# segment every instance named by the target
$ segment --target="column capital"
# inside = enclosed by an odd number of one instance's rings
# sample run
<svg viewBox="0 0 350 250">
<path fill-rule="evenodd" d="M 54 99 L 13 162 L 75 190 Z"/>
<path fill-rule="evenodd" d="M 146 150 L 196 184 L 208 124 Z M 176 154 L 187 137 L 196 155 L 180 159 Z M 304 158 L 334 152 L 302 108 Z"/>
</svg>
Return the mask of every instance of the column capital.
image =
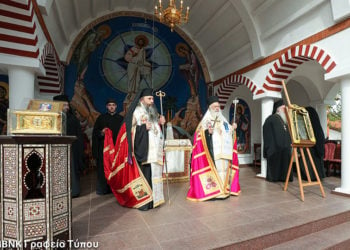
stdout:
<svg viewBox="0 0 350 250">
<path fill-rule="evenodd" d="M 29 58 L 18 56 L 1 54 L 0 60 L 0 64 L 8 70 L 10 69 L 17 68 L 26 69 L 40 75 L 46 75 L 46 72 L 44 67 L 40 60 L 36 58 Z"/>
</svg>

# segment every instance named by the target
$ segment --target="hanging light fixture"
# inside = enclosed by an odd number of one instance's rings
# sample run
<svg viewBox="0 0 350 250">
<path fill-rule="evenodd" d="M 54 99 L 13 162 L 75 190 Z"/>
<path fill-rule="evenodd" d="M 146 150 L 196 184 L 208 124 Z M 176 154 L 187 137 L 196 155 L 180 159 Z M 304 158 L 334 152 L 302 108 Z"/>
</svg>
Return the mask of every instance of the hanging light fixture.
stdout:
<svg viewBox="0 0 350 250">
<path fill-rule="evenodd" d="M 183 23 L 187 23 L 189 18 L 189 8 L 187 5 L 186 12 L 187 13 L 183 13 L 183 0 L 180 1 L 180 7 L 178 10 L 175 3 L 175 0 L 171 0 L 169 1 L 169 5 L 168 7 L 164 9 L 162 5 L 162 1 L 160 0 L 159 0 L 158 7 L 156 4 L 155 9 L 155 15 L 159 18 L 160 22 L 164 23 L 170 26 L 172 32 L 175 27 L 175 25 L 179 25 Z"/>
</svg>

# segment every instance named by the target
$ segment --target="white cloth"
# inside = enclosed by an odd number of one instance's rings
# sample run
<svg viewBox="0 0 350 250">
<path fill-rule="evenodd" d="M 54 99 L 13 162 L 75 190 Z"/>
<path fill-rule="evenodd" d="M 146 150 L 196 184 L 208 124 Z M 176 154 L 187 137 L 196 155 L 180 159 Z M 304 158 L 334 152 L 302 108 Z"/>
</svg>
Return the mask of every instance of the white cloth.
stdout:
<svg viewBox="0 0 350 250">
<path fill-rule="evenodd" d="M 192 145 L 190 140 L 188 139 L 169 139 L 165 140 L 165 151 L 167 167 L 168 169 L 168 173 L 185 173 L 185 167 L 188 162 L 185 162 L 185 155 L 190 153 L 188 152 L 192 150 Z M 167 172 L 164 168 L 163 173 Z"/>
<path fill-rule="evenodd" d="M 184 172 L 185 164 L 185 155 L 183 150 L 175 150 L 173 151 L 167 151 L 166 153 L 166 157 L 167 163 L 168 173 L 173 173 Z M 163 172 L 165 173 L 165 168 Z"/>
</svg>

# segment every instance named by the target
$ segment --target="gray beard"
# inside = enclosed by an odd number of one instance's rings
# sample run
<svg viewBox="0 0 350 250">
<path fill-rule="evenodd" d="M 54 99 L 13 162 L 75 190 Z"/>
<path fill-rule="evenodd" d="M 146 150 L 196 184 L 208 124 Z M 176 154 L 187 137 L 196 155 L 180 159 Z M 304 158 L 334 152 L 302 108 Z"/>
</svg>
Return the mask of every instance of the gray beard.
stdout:
<svg viewBox="0 0 350 250">
<path fill-rule="evenodd" d="M 158 112 L 156 107 L 153 103 L 153 105 L 149 106 L 144 105 L 145 108 L 149 116 L 149 121 L 152 122 L 158 122 Z"/>
</svg>

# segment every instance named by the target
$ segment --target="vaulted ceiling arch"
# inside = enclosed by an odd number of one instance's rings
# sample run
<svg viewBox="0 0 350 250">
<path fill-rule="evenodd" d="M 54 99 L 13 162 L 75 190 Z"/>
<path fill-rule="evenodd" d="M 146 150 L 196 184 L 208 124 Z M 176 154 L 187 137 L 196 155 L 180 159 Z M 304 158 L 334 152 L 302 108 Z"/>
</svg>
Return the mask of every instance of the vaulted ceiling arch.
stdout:
<svg viewBox="0 0 350 250">
<path fill-rule="evenodd" d="M 222 109 L 226 106 L 225 105 L 231 94 L 235 89 L 241 85 L 243 85 L 247 87 L 253 95 L 261 94 L 264 93 L 264 90 L 260 89 L 256 83 L 249 78 L 243 75 L 231 75 L 227 77 L 222 79 L 221 78 L 221 82 L 218 82 L 219 86 L 215 94 L 219 97 L 219 102 Z"/>
<path fill-rule="evenodd" d="M 145 13 L 132 11 L 122 11 L 120 12 L 116 12 L 97 18 L 91 22 L 81 29 L 79 33 L 75 38 L 72 43 L 68 51 L 67 58 L 67 63 L 69 63 L 72 57 L 74 51 L 79 44 L 82 39 L 87 33 L 90 30 L 95 26 L 107 20 L 122 16 L 141 17 L 153 21 L 155 21 L 153 16 Z M 201 51 L 190 37 L 184 32 L 181 29 L 175 28 L 175 32 L 176 32 L 189 44 L 190 44 L 192 49 L 198 58 L 202 68 L 205 82 L 210 82 L 210 78 L 208 69 L 207 64 L 203 55 Z"/>
<path fill-rule="evenodd" d="M 296 46 L 290 49 L 283 54 L 274 62 L 267 75 L 263 84 L 263 89 L 267 92 L 280 92 L 283 90 L 282 81 L 286 80 L 293 71 L 295 69 L 300 65 L 308 61 L 313 60 L 319 63 L 324 69 L 327 74 L 336 66 L 336 63 L 330 55 L 323 49 L 317 46 L 313 45 L 299 45 L 301 46 Z"/>
</svg>

